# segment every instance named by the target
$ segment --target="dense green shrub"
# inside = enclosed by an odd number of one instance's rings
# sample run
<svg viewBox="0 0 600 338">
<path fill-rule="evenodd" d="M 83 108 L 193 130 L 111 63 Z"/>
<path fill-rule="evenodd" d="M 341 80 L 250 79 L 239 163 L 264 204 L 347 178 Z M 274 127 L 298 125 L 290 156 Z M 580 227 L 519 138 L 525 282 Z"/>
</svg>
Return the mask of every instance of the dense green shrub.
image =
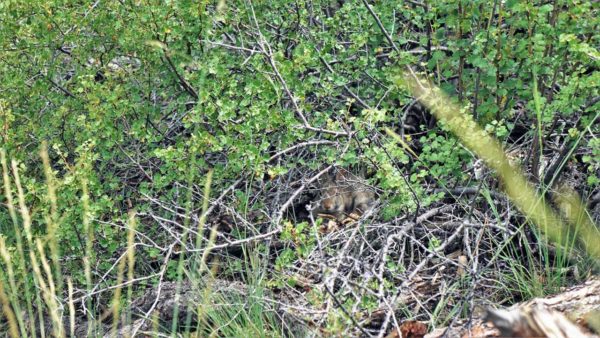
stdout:
<svg viewBox="0 0 600 338">
<path fill-rule="evenodd" d="M 374 18 L 362 1 L 130 1 L 88 2 L 54 0 L 50 1 L 3 1 L 0 5 L 0 144 L 19 164 L 37 235 L 43 235 L 50 206 L 38 155 L 41 144 L 47 142 L 57 189 L 60 250 L 66 267 L 79 283 L 85 283 L 76 254 L 84 249 L 83 182 L 90 198 L 88 213 L 97 241 L 93 246 L 98 257 L 97 276 L 108 270 L 125 245 L 124 230 L 107 225 L 122 222 L 131 207 L 143 212 L 154 209 L 171 220 L 196 212 L 208 171 L 214 169 L 213 190 L 217 195 L 241 177 L 243 181 L 230 196 L 228 206 L 244 214 L 261 209 L 270 219 L 261 223 L 266 228 L 296 184 L 330 163 L 346 167 L 365 167 L 370 183 L 378 187 L 382 197 L 382 217 L 388 220 L 437 201 L 432 189 L 473 185 L 469 171 L 473 157 L 408 94 L 393 81 L 400 66 L 410 65 L 437 83 L 506 146 L 526 147 L 530 155 L 525 163 L 541 183 L 544 173 L 543 156 L 550 157 L 561 147 L 575 144 L 563 141 L 565 135 L 586 145 L 587 153 L 575 158 L 586 166 L 589 187 L 598 187 L 598 142 L 588 134 L 598 133 L 599 94 L 598 9 L 592 1 L 401 1 L 373 1 Z M 15 235 L 6 209 L 0 205 L 0 232 L 13 244 Z M 140 230 L 162 240 L 167 235 L 149 221 L 140 223 Z M 301 245 L 295 251 L 287 248 L 277 261 L 278 267 L 303 254 Z M 387 127 L 404 136 L 402 147 L 384 132 Z M 174 209 L 160 208 L 150 199 L 156 197 Z M 153 260 L 163 253 L 140 251 Z M 285 241 L 294 236 L 288 229 L 282 233 Z M 300 226 L 298 237 L 311 233 Z M 238 230 L 235 235 L 242 239 L 246 233 Z"/>
</svg>

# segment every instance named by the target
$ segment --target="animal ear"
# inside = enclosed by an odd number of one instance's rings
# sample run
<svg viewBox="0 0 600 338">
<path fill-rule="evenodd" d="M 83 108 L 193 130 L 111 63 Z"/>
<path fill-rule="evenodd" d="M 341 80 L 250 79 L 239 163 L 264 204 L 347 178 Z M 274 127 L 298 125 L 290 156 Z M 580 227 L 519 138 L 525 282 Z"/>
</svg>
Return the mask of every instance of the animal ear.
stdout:
<svg viewBox="0 0 600 338">
<path fill-rule="evenodd" d="M 328 172 L 320 176 L 317 180 L 318 184 L 322 186 L 328 183 L 331 183 L 332 181 L 331 174 Z"/>
</svg>

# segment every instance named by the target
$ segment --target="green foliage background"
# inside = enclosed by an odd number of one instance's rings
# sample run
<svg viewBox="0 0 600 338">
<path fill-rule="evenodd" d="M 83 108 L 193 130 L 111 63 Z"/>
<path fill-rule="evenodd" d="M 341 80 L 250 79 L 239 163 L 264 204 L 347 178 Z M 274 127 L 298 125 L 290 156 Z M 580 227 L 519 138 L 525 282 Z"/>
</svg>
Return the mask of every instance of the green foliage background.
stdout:
<svg viewBox="0 0 600 338">
<path fill-rule="evenodd" d="M 68 269 L 75 271 L 82 244 L 81 180 L 87 181 L 91 198 L 91 213 L 95 220 L 112 221 L 124 218 L 131 205 L 144 212 L 150 195 L 184 202 L 180 183 L 203 187 L 205 174 L 214 168 L 213 191 L 218 193 L 242 176 L 248 183 L 245 190 L 236 192 L 236 209 L 244 212 L 264 208 L 274 201 L 255 194 L 277 186 L 280 178 L 333 163 L 345 166 L 366 163 L 389 202 L 383 216 L 389 218 L 415 208 L 418 200 L 425 206 L 435 198 L 425 193 L 425 185 L 454 186 L 471 184 L 463 165 L 471 156 L 429 116 L 419 117 L 404 137 L 421 155 L 413 160 L 383 133 L 384 127 L 400 128 L 415 100 L 394 84 L 393 77 L 400 65 L 412 65 L 427 74 L 450 95 L 456 97 L 489 132 L 510 144 L 566 133 L 574 137 L 584 132 L 599 111 L 599 6 L 592 1 L 459 1 L 373 1 L 371 6 L 383 24 L 380 28 L 362 1 L 160 1 L 4 1 L 0 3 L 0 142 L 24 173 L 27 196 L 40 234 L 48 206 L 38 152 L 43 141 L 48 143 L 53 168 L 58 179 L 61 251 Z M 112 258 L 125 241 L 122 230 L 93 221 L 98 255 Z M 598 186 L 599 144 L 594 138 L 584 145 L 593 151 L 580 159 L 588 171 L 590 188 Z M 305 129 L 285 88 L 287 88 L 312 127 L 354 133 L 349 139 Z M 271 161 L 273 154 L 304 142 L 327 140 L 333 143 L 308 147 L 309 151 Z M 0 206 L 0 232 L 11 239 L 7 211 Z M 139 60 L 139 64 L 114 69 L 113 60 L 120 58 Z M 535 81 L 541 96 L 541 113 L 535 114 L 533 95 Z M 383 26 L 401 52 L 393 50 L 382 31 Z M 108 268 L 111 260 L 100 260 L 99 272 Z M 547 151 L 532 144 L 532 154 Z M 266 42 L 270 48 L 266 56 L 261 48 Z"/>
</svg>

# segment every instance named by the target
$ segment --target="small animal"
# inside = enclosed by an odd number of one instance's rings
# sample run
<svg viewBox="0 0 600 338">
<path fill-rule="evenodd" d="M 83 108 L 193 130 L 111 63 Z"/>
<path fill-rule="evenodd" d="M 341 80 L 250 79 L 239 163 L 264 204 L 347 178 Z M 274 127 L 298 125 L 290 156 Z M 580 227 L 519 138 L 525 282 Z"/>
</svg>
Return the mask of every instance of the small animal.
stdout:
<svg viewBox="0 0 600 338">
<path fill-rule="evenodd" d="M 368 185 L 364 179 L 355 175 L 344 169 L 337 169 L 335 175 L 326 174 L 324 179 L 319 180 L 320 192 L 316 207 L 312 211 L 313 215 L 323 214 L 333 216 L 337 221 L 342 222 L 346 217 L 352 213 L 362 214 L 368 210 L 373 204 L 375 200 L 375 194 L 373 189 Z"/>
</svg>

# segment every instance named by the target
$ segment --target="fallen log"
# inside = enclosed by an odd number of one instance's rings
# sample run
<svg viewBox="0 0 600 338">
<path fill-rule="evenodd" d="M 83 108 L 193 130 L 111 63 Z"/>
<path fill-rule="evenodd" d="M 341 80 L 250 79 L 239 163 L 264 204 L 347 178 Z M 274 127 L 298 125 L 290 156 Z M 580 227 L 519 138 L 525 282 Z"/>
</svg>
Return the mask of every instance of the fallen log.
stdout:
<svg viewBox="0 0 600 338">
<path fill-rule="evenodd" d="M 569 288 L 558 294 L 543 298 L 538 298 L 522 303 L 516 304 L 507 309 L 488 309 L 484 316 L 473 319 L 470 323 L 466 322 L 459 323 L 457 327 L 439 328 L 423 337 L 429 338 L 450 337 L 554 337 L 560 338 L 575 337 L 599 337 L 600 327 L 600 277 L 595 277 L 585 282 Z"/>
</svg>

